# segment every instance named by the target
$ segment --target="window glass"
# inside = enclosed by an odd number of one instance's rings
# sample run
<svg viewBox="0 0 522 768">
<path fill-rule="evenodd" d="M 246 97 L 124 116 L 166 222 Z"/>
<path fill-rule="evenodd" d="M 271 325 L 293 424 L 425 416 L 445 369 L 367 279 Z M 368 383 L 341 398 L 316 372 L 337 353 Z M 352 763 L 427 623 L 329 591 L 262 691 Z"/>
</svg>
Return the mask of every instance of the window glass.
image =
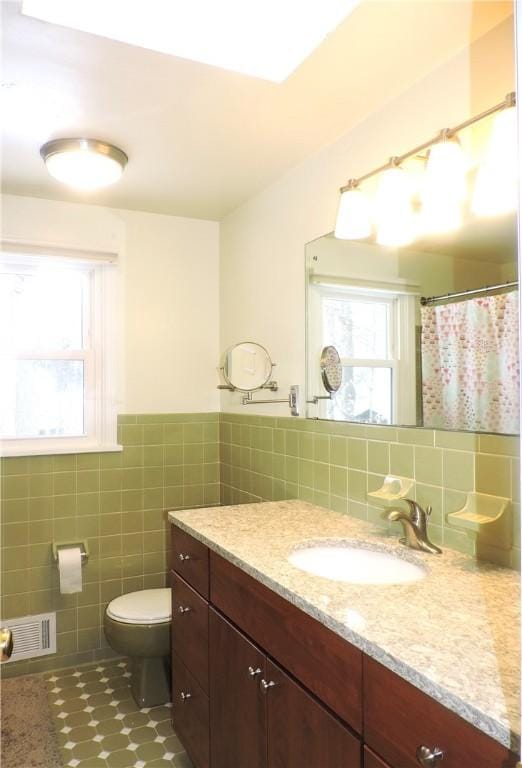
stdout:
<svg viewBox="0 0 522 768">
<path fill-rule="evenodd" d="M 342 358 L 385 359 L 390 358 L 389 343 L 389 306 L 388 302 L 370 301 L 365 301 L 361 299 L 325 297 L 322 302 L 323 312 L 323 344 L 328 345 L 334 345 Z"/>
<path fill-rule="evenodd" d="M 392 369 L 388 367 L 371 367 L 343 366 L 343 382 L 334 399 L 326 401 L 327 418 L 334 419 L 339 419 L 365 423 L 390 424 L 392 420 Z"/>
<path fill-rule="evenodd" d="M 4 361 L 0 381 L 0 399 L 2 406 L 0 413 L 0 432 L 4 437 L 25 438 L 75 436 L 84 435 L 84 363 L 80 360 L 69 360 L 19 359 Z"/>
<path fill-rule="evenodd" d="M 29 273 L 7 271 L 0 273 L 0 346 L 5 353 L 68 351 L 84 348 L 83 310 L 87 287 L 86 272 L 65 268 L 63 269 L 42 269 Z"/>
</svg>

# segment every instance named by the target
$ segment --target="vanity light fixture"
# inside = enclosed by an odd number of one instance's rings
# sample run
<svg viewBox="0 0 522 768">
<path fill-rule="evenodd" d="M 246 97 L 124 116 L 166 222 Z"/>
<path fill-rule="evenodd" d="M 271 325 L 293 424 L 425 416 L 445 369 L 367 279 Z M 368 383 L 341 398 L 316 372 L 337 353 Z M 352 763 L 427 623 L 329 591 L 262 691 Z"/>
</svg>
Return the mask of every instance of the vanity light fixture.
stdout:
<svg viewBox="0 0 522 768">
<path fill-rule="evenodd" d="M 364 239 L 370 236 L 372 231 L 370 202 L 366 194 L 360 190 L 354 180 L 350 180 L 346 189 L 342 194 L 340 199 L 335 230 L 335 237 L 339 239 Z"/>
<path fill-rule="evenodd" d="M 438 133 L 435 137 L 393 159 L 393 168 L 388 162 L 357 178 L 353 178 L 342 188 L 334 236 L 344 239 L 362 239 L 370 234 L 367 213 L 370 203 L 364 207 L 364 217 L 360 213 L 359 206 L 352 203 L 354 191 L 362 196 L 361 183 L 380 174 L 387 180 L 379 184 L 376 201 L 377 242 L 395 247 L 409 243 L 424 232 L 445 232 L 457 228 L 461 222 L 461 207 L 468 194 L 466 178 L 466 161 L 456 134 L 481 120 L 498 112 L 484 166 L 479 170 L 472 208 L 474 213 L 493 215 L 511 210 L 515 207 L 517 198 L 516 127 L 515 93 L 510 93 L 503 101 L 457 125 Z M 409 172 L 400 167 L 408 159 L 420 156 L 429 149 L 429 154 L 421 192 L 421 214 L 414 213 L 412 202 L 414 185 Z"/>
<path fill-rule="evenodd" d="M 59 181 L 71 187 L 87 191 L 94 190 L 115 183 L 121 176 L 128 161 L 127 155 L 120 149 L 110 144 L 96 139 L 76 138 L 50 140 L 40 148 L 40 153 L 50 174 Z"/>
<path fill-rule="evenodd" d="M 413 190 L 411 180 L 407 172 L 400 167 L 398 158 L 392 157 L 389 162 L 389 167 L 381 175 L 375 203 L 375 216 L 377 231 L 377 242 L 381 245 L 392 247 L 402 246 L 412 242 L 415 234 L 414 225 L 414 215 L 412 204 Z"/>
<path fill-rule="evenodd" d="M 478 171 L 472 203 L 472 212 L 478 215 L 489 216 L 501 215 L 516 209 L 517 201 L 517 125 L 515 101 L 515 93 L 509 93 L 506 98 L 505 109 L 498 113 L 495 118 L 485 159 Z"/>
</svg>

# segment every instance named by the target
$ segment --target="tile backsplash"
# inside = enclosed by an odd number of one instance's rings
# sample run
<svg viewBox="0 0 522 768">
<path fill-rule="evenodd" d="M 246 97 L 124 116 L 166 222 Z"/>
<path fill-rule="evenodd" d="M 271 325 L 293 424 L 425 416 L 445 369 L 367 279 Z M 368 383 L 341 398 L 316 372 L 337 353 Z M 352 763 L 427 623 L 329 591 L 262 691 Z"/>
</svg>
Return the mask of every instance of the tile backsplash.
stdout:
<svg viewBox="0 0 522 768">
<path fill-rule="evenodd" d="M 298 498 L 370 521 L 380 526 L 391 527 L 399 534 L 399 526 L 382 520 L 383 508 L 374 503 L 367 493 L 380 488 L 386 473 L 414 479 L 414 497 L 424 507 L 431 504 L 430 536 L 435 543 L 511 567 L 519 568 L 520 549 L 519 437 L 443 432 L 431 430 L 360 425 L 328 421 L 220 414 L 222 504 Z M 480 547 L 480 554 L 476 550 L 474 540 L 446 520 L 446 515 L 463 507 L 470 490 L 512 499 L 512 548 L 508 550 L 490 545 Z"/>
<path fill-rule="evenodd" d="M 520 548 L 519 439 L 513 437 L 359 425 L 301 419 L 210 413 L 206 414 L 120 415 L 118 431 L 123 452 L 2 459 L 2 619 L 54 610 L 57 614 L 58 654 L 2 666 L 2 674 L 11 675 L 91 661 L 111 655 L 101 628 L 106 602 L 123 592 L 165 585 L 167 564 L 166 511 L 170 509 L 291 498 L 299 498 L 385 526 L 381 508 L 368 501 L 367 492 L 379 488 L 387 472 L 415 479 L 414 496 L 423 505 L 433 505 L 429 534 L 436 543 L 475 555 L 474 543 L 465 533 L 446 522 L 446 515 L 462 506 L 469 490 L 513 499 L 513 549 L 507 550 L 492 546 L 480 550 L 481 557 L 519 568 Z M 58 588 L 58 571 L 51 563 L 51 541 L 74 541 L 87 539 L 91 556 L 83 570 L 84 588 L 78 595 L 61 595 Z"/>
<path fill-rule="evenodd" d="M 167 540 L 166 510 L 183 507 L 207 506 L 220 503 L 218 413 L 205 414 L 127 415 L 119 417 L 119 438 L 124 451 L 112 453 L 42 456 L 2 459 L 2 596 L 1 615 L 3 619 L 57 610 L 57 655 L 3 665 L 2 674 L 9 675 L 85 662 L 110 654 L 102 630 L 103 612 L 108 601 L 124 592 L 165 585 Z M 91 557 L 83 569 L 83 591 L 76 595 L 61 595 L 58 586 L 58 570 L 51 563 L 51 541 L 71 542 L 83 539 L 88 542 Z"/>
</svg>

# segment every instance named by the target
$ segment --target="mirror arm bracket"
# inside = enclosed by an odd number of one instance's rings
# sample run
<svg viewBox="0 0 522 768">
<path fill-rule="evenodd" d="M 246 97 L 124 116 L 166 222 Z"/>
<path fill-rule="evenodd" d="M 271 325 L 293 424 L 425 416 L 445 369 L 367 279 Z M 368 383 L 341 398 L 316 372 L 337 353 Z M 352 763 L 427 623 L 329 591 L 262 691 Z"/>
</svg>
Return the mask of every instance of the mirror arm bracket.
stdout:
<svg viewBox="0 0 522 768">
<path fill-rule="evenodd" d="M 332 393 L 330 393 L 330 394 L 322 396 L 312 396 L 314 397 L 310 400 L 305 401 L 309 404 L 317 404 L 319 400 L 332 400 Z"/>
<path fill-rule="evenodd" d="M 266 389 L 274 392 L 278 391 L 279 386 L 277 381 L 272 380 L 256 389 Z M 237 390 L 237 388 L 229 384 L 222 384 L 217 386 L 217 389 L 222 390 L 226 390 L 234 392 L 237 391 L 245 391 L 243 390 Z"/>
<path fill-rule="evenodd" d="M 290 409 L 292 416 L 299 416 L 299 385 L 291 385 L 289 396 L 285 398 L 253 400 L 252 392 L 248 392 L 242 399 L 242 404 L 245 405 L 270 404 L 277 403 L 287 403 Z"/>
</svg>

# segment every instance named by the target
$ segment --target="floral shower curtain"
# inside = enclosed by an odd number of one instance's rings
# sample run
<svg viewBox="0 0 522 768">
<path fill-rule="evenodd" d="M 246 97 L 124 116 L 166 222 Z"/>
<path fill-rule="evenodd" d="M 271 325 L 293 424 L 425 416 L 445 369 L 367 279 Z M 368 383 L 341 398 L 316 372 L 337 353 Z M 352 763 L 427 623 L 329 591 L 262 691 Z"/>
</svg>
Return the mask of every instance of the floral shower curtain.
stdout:
<svg viewBox="0 0 522 768">
<path fill-rule="evenodd" d="M 519 432 L 519 385 L 518 290 L 510 293 L 480 297 L 444 305 L 422 307 L 422 381 L 424 426 L 436 428 L 513 433 Z"/>
</svg>

